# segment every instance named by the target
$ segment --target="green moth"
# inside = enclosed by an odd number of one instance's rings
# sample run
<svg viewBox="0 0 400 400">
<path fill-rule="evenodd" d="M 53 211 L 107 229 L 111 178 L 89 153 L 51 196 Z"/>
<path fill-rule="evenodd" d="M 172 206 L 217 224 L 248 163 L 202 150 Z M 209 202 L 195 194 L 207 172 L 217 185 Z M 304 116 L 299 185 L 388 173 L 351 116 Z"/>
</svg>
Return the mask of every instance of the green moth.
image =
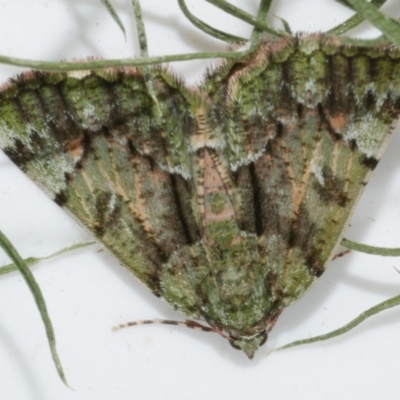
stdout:
<svg viewBox="0 0 400 400">
<path fill-rule="evenodd" d="M 58 73 L 29 72 L 5 84 L 0 93 L 0 146 L 11 159 L 49 194 L 56 203 L 71 213 L 155 294 L 188 317 L 207 322 L 208 328 L 189 320 L 189 326 L 217 332 L 251 358 L 263 343 L 284 308 L 298 299 L 324 271 L 341 240 L 351 213 L 384 149 L 400 110 L 400 52 L 393 46 L 360 47 L 343 43 L 339 37 L 315 34 L 262 42 L 252 54 L 226 62 L 207 75 L 199 87 L 189 88 L 162 66 L 150 69 L 150 77 L 139 68 L 109 69 L 90 72 Z"/>
</svg>

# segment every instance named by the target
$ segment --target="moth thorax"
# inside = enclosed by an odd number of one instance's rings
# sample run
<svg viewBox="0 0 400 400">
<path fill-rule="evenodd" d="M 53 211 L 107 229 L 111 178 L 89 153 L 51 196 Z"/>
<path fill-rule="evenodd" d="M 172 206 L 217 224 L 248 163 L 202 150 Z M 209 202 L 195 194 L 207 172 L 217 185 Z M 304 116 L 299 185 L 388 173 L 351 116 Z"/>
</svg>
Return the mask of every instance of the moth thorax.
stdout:
<svg viewBox="0 0 400 400">
<path fill-rule="evenodd" d="M 206 149 L 204 156 L 204 208 L 203 221 L 207 238 L 219 244 L 231 244 L 232 240 L 240 240 L 240 231 L 236 223 L 235 215 L 235 211 L 227 185 L 225 181 L 224 171 L 217 156 Z"/>
</svg>

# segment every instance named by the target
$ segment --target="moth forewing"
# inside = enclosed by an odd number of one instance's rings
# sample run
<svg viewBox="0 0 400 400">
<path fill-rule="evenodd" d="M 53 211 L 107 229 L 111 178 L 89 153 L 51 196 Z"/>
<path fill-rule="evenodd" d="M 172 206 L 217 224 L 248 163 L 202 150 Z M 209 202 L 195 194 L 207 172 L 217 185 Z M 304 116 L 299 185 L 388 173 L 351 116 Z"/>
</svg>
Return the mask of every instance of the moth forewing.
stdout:
<svg viewBox="0 0 400 400">
<path fill-rule="evenodd" d="M 352 251 L 351 253 L 330 263 L 324 274 L 303 298 L 291 306 L 283 313 L 270 337 L 270 346 L 277 347 L 301 338 L 313 337 L 330 332 L 346 324 L 369 308 L 400 293 L 397 271 L 399 264 L 398 259 L 390 257 L 377 257 Z M 400 141 L 400 131 L 396 128 L 389 146 L 376 169 L 375 169 L 346 231 L 346 237 L 365 243 L 377 243 L 383 247 L 398 247 L 398 240 L 396 236 L 399 220 L 398 206 L 399 202 L 398 180 L 400 172 L 397 151 Z M 398 310 L 394 309 L 376 316 L 345 335 L 329 342 L 328 351 L 337 352 L 343 345 L 360 357 L 366 347 L 372 357 L 382 357 L 382 346 L 390 345 L 395 348 L 398 314 Z M 319 352 L 328 343 L 324 342 L 313 346 L 314 351 Z M 279 334 L 280 328 L 284 331 L 283 335 Z M 382 340 L 382 334 L 386 339 Z"/>
</svg>

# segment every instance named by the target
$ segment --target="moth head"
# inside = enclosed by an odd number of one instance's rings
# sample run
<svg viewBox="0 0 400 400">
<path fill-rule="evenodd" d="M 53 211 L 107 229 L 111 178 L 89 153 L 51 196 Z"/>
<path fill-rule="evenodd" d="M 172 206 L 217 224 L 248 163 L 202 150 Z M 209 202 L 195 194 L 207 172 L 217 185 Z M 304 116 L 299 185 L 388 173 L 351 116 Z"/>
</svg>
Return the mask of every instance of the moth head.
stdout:
<svg viewBox="0 0 400 400">
<path fill-rule="evenodd" d="M 247 338 L 239 338 L 241 339 L 232 338 L 229 342 L 233 348 L 244 351 L 248 358 L 251 359 L 253 358 L 256 351 L 260 347 L 266 343 L 268 336 L 267 330 L 255 337 Z"/>
</svg>

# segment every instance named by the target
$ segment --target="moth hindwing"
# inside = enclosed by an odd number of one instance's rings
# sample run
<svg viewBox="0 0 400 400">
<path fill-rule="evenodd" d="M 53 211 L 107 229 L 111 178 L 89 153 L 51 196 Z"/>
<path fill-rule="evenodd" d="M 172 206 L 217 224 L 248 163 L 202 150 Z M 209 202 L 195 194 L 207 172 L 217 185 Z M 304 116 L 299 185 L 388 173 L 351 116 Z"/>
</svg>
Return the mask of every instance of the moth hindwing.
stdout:
<svg viewBox="0 0 400 400">
<path fill-rule="evenodd" d="M 400 109 L 400 52 L 391 46 L 364 48 L 342 44 L 336 36 L 312 35 L 262 42 L 253 55 L 227 62 L 208 75 L 200 87 L 190 89 L 163 68 L 152 68 L 151 83 L 157 102 L 150 93 L 141 69 L 113 69 L 76 74 L 29 72 L 4 85 L 0 94 L 0 144 L 6 154 L 61 206 L 70 212 L 103 243 L 128 269 L 152 291 L 188 317 L 205 321 L 251 358 L 267 336 L 283 309 L 299 298 L 324 271 L 342 237 L 346 224 L 371 172 L 383 152 Z"/>
</svg>

